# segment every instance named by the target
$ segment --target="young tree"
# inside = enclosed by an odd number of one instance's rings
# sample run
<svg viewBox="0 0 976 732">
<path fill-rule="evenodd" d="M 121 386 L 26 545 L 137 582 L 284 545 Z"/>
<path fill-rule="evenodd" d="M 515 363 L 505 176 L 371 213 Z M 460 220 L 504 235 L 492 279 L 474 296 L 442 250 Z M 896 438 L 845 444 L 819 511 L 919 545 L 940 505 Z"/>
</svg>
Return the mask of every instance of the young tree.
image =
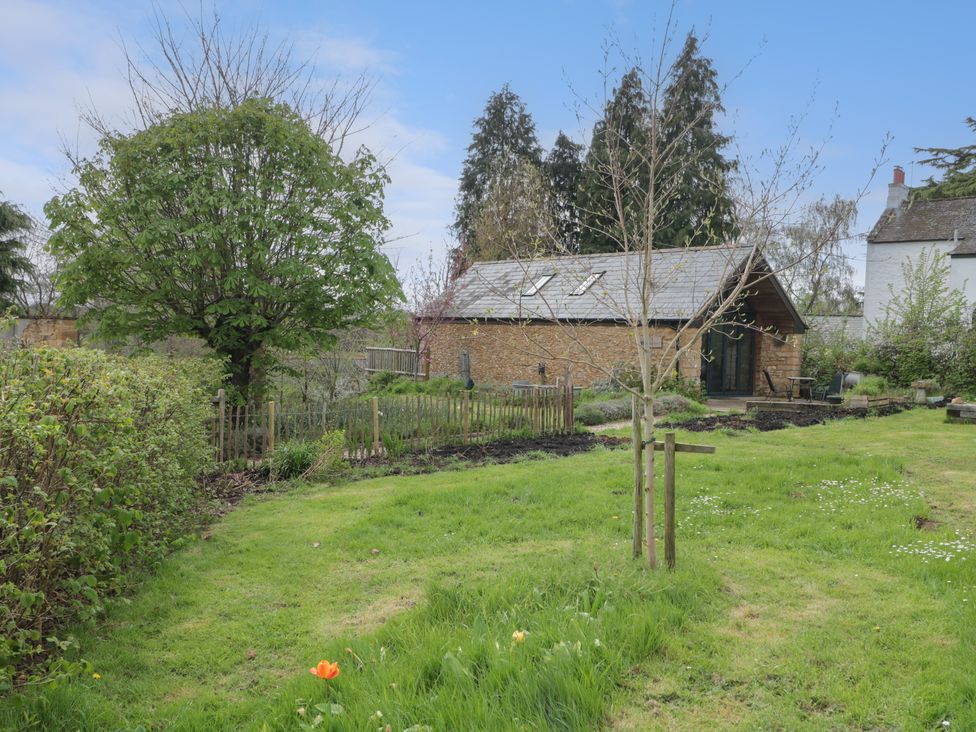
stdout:
<svg viewBox="0 0 976 732">
<path fill-rule="evenodd" d="M 31 218 L 12 202 L 0 200 L 0 312 L 17 303 L 17 297 L 23 286 L 24 279 L 32 273 L 33 269 L 30 261 L 26 255 L 27 240 L 32 224 Z"/>
<path fill-rule="evenodd" d="M 432 248 L 425 259 L 420 260 L 411 268 L 406 284 L 406 291 L 409 318 L 408 333 L 418 355 L 418 369 L 422 362 L 430 359 L 430 346 L 453 301 L 453 264 L 450 251 L 445 251 L 444 256 L 437 257 Z"/>
<path fill-rule="evenodd" d="M 538 169 L 541 164 L 542 151 L 536 136 L 535 125 L 522 100 L 506 85 L 490 96 L 483 113 L 475 122 L 475 131 L 463 167 L 455 209 L 456 217 L 453 229 L 462 250 L 469 245 L 474 235 L 475 223 L 481 205 L 487 196 L 494 178 L 527 164 Z"/>
<path fill-rule="evenodd" d="M 934 199 L 976 195 L 976 143 L 956 148 L 915 148 L 916 152 L 925 153 L 931 156 L 919 162 L 923 165 L 929 165 L 942 172 L 942 179 L 937 181 L 932 177 L 928 178 L 923 186 L 913 191 L 913 196 L 922 199 Z M 968 117 L 965 122 L 972 132 L 976 132 L 976 118 Z"/>
<path fill-rule="evenodd" d="M 854 271 L 843 248 L 844 241 L 850 240 L 857 213 L 854 201 L 837 196 L 833 200 L 821 199 L 804 209 L 797 222 L 785 225 L 781 238 L 771 242 L 767 255 L 775 262 L 797 262 L 794 266 L 784 270 L 779 277 L 801 313 L 814 315 L 855 314 L 859 305 L 853 282 Z"/>
<path fill-rule="evenodd" d="M 586 156 L 578 194 L 581 230 L 579 251 L 583 253 L 611 252 L 624 250 L 624 237 L 617 208 L 634 215 L 640 207 L 640 191 L 647 188 L 648 172 L 647 166 L 642 164 L 640 150 L 646 146 L 649 125 L 646 95 L 642 85 L 642 74 L 635 68 L 625 74 L 604 107 L 602 117 L 594 126 L 591 143 Z M 633 178 L 615 181 L 611 178 L 614 169 L 625 169 L 633 171 Z"/>
<path fill-rule="evenodd" d="M 576 252 L 579 248 L 580 225 L 577 198 L 583 171 L 582 155 L 583 146 L 574 142 L 560 130 L 552 148 L 545 158 L 544 169 L 548 187 L 550 204 L 560 248 L 567 252 Z"/>
<path fill-rule="evenodd" d="M 233 384 L 244 398 L 260 395 L 263 375 L 274 363 L 274 349 L 294 350 L 331 343 L 336 330 L 367 325 L 401 295 L 392 267 L 379 248 L 388 223 L 381 210 L 385 174 L 365 152 L 347 164 L 291 107 L 265 100 L 247 100 L 231 108 L 213 107 L 176 114 L 137 133 L 105 135 L 98 155 L 77 163 L 78 186 L 48 203 L 46 211 L 55 229 L 49 245 L 64 266 L 58 280 L 65 304 L 90 304 L 101 335 L 136 336 L 149 343 L 173 334 L 196 335 L 228 360 Z"/>
<path fill-rule="evenodd" d="M 730 138 L 717 132 L 715 116 L 724 111 L 716 72 L 710 59 L 701 55 L 699 40 L 693 32 L 688 34 L 683 48 L 674 64 L 671 82 L 664 91 L 660 129 L 662 145 L 673 148 L 668 163 L 672 170 L 664 172 L 664 177 L 675 190 L 668 193 L 668 206 L 662 213 L 657 238 L 660 246 L 701 246 L 732 241 L 737 235 L 729 178 L 736 164 L 725 159 L 721 151 L 730 142 Z"/>
<path fill-rule="evenodd" d="M 654 443 L 653 401 L 657 392 L 671 378 L 680 364 L 703 359 L 701 334 L 717 326 L 729 324 L 758 329 L 741 304 L 771 278 L 798 261 L 768 262 L 765 256 L 772 242 L 781 238 L 783 222 L 791 220 L 807 192 L 818 169 L 820 148 L 797 154 L 801 131 L 795 121 L 789 125 L 785 142 L 753 166 L 740 161 L 735 204 L 730 208 L 737 239 L 715 249 L 716 270 L 709 275 L 722 284 L 714 290 L 695 290 L 693 316 L 675 322 L 672 315 L 674 303 L 657 298 L 671 283 L 680 282 L 687 288 L 688 256 L 687 250 L 712 224 L 701 217 L 677 247 L 661 237 L 684 181 L 701 170 L 699 158 L 711 155 L 711 148 L 689 149 L 673 116 L 681 114 L 685 129 L 694 130 L 717 111 L 718 95 L 710 96 L 694 116 L 665 104 L 666 92 L 683 71 L 667 59 L 667 40 L 663 48 L 654 50 L 652 66 L 637 65 L 622 52 L 630 71 L 621 86 L 631 91 L 622 96 L 619 88 L 605 105 L 606 119 L 598 124 L 583 176 L 590 184 L 590 204 L 582 213 L 591 222 L 584 229 L 583 251 L 587 251 L 586 231 L 604 237 L 587 243 L 626 254 L 617 264 L 623 287 L 590 291 L 630 331 L 640 375 L 640 384 L 621 384 L 638 400 L 644 440 Z M 522 350 L 533 358 L 583 364 L 613 380 L 615 371 L 603 354 L 590 348 L 584 324 L 557 315 L 558 300 L 550 301 L 544 287 L 532 298 L 520 296 L 524 289 L 507 282 L 492 293 L 507 298 L 518 307 Z M 644 450 L 645 519 L 643 526 L 647 562 L 656 567 L 653 448 Z M 569 256 L 560 259 L 558 271 L 582 280 L 593 273 L 588 259 Z M 615 109 L 643 107 L 642 125 L 618 123 L 622 116 Z M 811 242 L 803 260 L 839 236 L 836 228 L 820 231 L 821 241 Z M 717 197 L 726 193 L 726 182 L 709 175 L 698 179 Z M 522 263 L 526 284 L 537 280 L 539 274 L 529 260 Z M 665 337 L 653 329 L 662 321 L 675 323 Z M 543 335 L 530 325 L 545 320 L 550 326 Z M 662 37 L 671 38 L 671 19 Z M 866 186 L 853 197 L 855 203 L 863 196 Z M 638 511 L 634 534 L 641 531 Z M 610 208 L 596 208 L 595 200 Z M 763 329 L 768 337 L 780 337 Z M 658 250 L 669 249 L 666 257 Z"/>
<path fill-rule="evenodd" d="M 25 235 L 25 256 L 30 262 L 30 271 L 23 274 L 15 299 L 18 307 L 21 311 L 44 317 L 56 317 L 62 312 L 57 303 L 58 292 L 54 285 L 57 266 L 56 259 L 47 251 L 47 242 L 51 234 L 39 220 L 32 219 L 31 224 Z"/>
</svg>

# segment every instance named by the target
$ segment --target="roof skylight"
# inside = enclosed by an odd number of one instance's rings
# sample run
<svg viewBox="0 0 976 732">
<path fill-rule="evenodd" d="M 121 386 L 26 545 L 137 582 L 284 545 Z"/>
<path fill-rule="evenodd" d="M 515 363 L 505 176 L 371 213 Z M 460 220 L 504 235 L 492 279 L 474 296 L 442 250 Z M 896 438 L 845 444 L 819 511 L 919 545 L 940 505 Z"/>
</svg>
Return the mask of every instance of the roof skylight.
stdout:
<svg viewBox="0 0 976 732">
<path fill-rule="evenodd" d="M 547 274 L 537 279 L 532 286 L 525 290 L 521 294 L 522 297 L 528 297 L 536 295 L 555 275 L 553 274 Z"/>
<path fill-rule="evenodd" d="M 579 286 L 570 293 L 571 296 L 582 296 L 605 272 L 591 273 Z"/>
</svg>

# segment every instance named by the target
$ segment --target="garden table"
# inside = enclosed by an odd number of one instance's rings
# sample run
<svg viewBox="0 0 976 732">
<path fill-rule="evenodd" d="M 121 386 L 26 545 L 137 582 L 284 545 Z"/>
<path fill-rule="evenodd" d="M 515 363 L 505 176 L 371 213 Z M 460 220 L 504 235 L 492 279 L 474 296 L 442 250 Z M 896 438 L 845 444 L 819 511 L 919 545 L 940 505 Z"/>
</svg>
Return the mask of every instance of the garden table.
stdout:
<svg viewBox="0 0 976 732">
<path fill-rule="evenodd" d="M 794 391 L 798 386 L 799 397 L 802 399 L 804 395 L 804 391 L 806 391 L 807 398 L 812 400 L 812 385 L 815 380 L 813 377 L 789 376 L 787 378 L 790 384 L 790 400 L 792 400 Z"/>
</svg>

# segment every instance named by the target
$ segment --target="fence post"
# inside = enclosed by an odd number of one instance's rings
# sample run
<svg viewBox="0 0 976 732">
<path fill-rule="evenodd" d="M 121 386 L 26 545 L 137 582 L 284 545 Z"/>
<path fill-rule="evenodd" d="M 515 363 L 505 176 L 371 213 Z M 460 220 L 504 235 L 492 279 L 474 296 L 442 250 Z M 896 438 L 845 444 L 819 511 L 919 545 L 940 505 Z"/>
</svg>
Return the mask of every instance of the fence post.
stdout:
<svg viewBox="0 0 976 732">
<path fill-rule="evenodd" d="M 674 432 L 665 433 L 664 449 L 665 465 L 664 486 L 665 491 L 664 502 L 664 521 L 665 561 L 668 569 L 673 569 L 675 565 L 675 460 L 676 444 Z"/>
<path fill-rule="evenodd" d="M 567 365 L 565 380 L 565 386 L 567 394 L 566 423 L 567 432 L 572 433 L 575 428 L 574 401 L 574 394 L 571 365 Z"/>
<path fill-rule="evenodd" d="M 226 399 L 225 390 L 222 388 L 217 391 L 218 407 L 218 462 L 224 462 L 225 431 L 225 421 Z"/>
<path fill-rule="evenodd" d="M 463 439 L 465 445 L 469 442 L 470 430 L 470 392 L 466 389 L 463 393 L 463 410 L 462 419 Z"/>
<path fill-rule="evenodd" d="M 638 399 L 636 395 L 632 395 L 632 438 L 634 473 L 634 494 L 633 555 L 635 559 L 640 558 L 642 553 L 643 521 L 643 489 L 642 434 L 640 416 L 638 406 Z"/>
<path fill-rule="evenodd" d="M 378 397 L 372 397 L 372 412 L 373 434 L 373 451 L 375 455 L 379 455 L 380 449 L 379 413 L 379 402 Z"/>
<path fill-rule="evenodd" d="M 269 452 L 273 452 L 275 447 L 276 418 L 275 411 L 275 403 L 273 400 L 268 402 L 268 424 Z"/>
</svg>

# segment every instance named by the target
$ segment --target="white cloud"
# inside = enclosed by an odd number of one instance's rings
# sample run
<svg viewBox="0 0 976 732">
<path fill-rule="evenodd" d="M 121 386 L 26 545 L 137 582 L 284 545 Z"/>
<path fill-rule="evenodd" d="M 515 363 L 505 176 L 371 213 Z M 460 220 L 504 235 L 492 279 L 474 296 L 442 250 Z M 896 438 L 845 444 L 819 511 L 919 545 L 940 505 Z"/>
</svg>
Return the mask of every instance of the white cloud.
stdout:
<svg viewBox="0 0 976 732">
<path fill-rule="evenodd" d="M 94 152 L 96 139 L 79 120 L 79 108 L 93 106 L 109 119 L 123 121 L 131 109 L 129 90 L 120 70 L 124 66 L 119 31 L 129 44 L 142 42 L 149 17 L 147 7 L 122 9 L 109 16 L 85 7 L 40 0 L 0 0 L 0 99 L 4 100 L 0 121 L 0 189 L 6 198 L 22 203 L 34 214 L 40 214 L 43 204 L 60 189 L 70 169 L 61 151 L 63 141 L 87 154 Z M 448 148 L 445 138 L 436 131 L 410 126 L 393 107 L 396 93 L 380 77 L 375 89 L 374 102 L 363 118 L 370 123 L 352 142 L 366 145 L 386 164 L 392 180 L 386 196 L 386 212 L 392 223 L 390 252 L 404 271 L 430 248 L 444 247 L 457 182 L 432 162 Z M 293 35 L 296 58 L 313 57 L 318 72 L 325 80 L 339 75 L 353 78 L 361 72 L 396 78 L 396 55 L 357 37 L 302 29 Z M 231 21 L 229 6 L 223 13 Z"/>
</svg>

